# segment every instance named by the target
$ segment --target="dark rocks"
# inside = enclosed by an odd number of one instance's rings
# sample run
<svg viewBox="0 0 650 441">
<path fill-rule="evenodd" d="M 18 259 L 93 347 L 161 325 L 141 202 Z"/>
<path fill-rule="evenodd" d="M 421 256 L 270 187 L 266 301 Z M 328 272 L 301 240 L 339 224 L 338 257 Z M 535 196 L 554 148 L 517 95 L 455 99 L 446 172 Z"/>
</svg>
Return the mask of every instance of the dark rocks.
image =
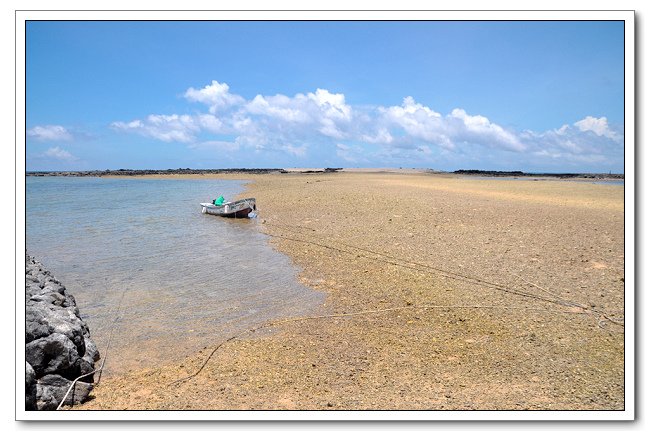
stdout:
<svg viewBox="0 0 650 441">
<path fill-rule="evenodd" d="M 69 377 L 76 378 L 80 372 L 75 369 L 75 363 L 80 357 L 73 342 L 63 334 L 55 333 L 45 337 L 41 338 L 31 342 L 26 345 L 26 361 L 30 363 L 38 377 L 48 374 L 60 372 Z"/>
<path fill-rule="evenodd" d="M 34 371 L 30 364 L 26 361 L 25 394 L 25 406 L 26 410 L 36 410 L 36 376 Z"/>
<path fill-rule="evenodd" d="M 286 173 L 286 170 L 274 168 L 243 168 L 221 169 L 198 169 L 181 168 L 177 169 L 153 170 L 151 169 L 139 170 L 123 169 L 113 170 L 73 171 L 36 171 L 26 172 L 26 176 L 117 176 L 135 176 L 181 174 L 185 175 L 218 174 L 242 174 L 240 173 L 254 174 Z"/>
<path fill-rule="evenodd" d="M 72 384 L 72 380 L 67 379 L 59 375 L 47 375 L 39 379 L 36 385 L 36 392 L 35 396 L 36 402 L 36 406 L 38 410 L 55 410 L 63 399 L 68 390 Z M 86 400 L 92 389 L 92 384 L 78 381 L 66 398 L 64 405 L 79 404 Z"/>
<path fill-rule="evenodd" d="M 97 347 L 91 339 L 88 327 L 81 318 L 74 297 L 66 292 L 65 287 L 35 260 L 26 255 L 26 321 L 25 325 L 26 351 L 26 410 L 55 410 L 75 378 L 85 374 L 90 374 L 75 384 L 73 396 L 66 397 L 66 404 L 79 403 L 85 401 L 92 388 L 94 364 L 100 357 Z"/>
<path fill-rule="evenodd" d="M 528 177 L 549 178 L 572 179 L 580 178 L 585 179 L 624 179 L 624 174 L 598 173 L 534 173 L 518 171 L 508 171 L 478 170 L 474 169 L 468 170 L 461 169 L 453 172 L 454 174 L 471 175 L 494 177 Z"/>
</svg>

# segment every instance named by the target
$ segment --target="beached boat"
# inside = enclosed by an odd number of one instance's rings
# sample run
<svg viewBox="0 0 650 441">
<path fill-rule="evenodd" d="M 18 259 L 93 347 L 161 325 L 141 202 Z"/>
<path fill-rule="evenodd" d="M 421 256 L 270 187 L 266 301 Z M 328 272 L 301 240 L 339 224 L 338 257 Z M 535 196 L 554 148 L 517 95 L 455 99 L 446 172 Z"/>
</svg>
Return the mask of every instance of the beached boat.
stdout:
<svg viewBox="0 0 650 441">
<path fill-rule="evenodd" d="M 203 213 L 227 217 L 243 218 L 247 217 L 251 212 L 256 210 L 256 203 L 255 198 L 249 198 L 230 202 L 226 202 L 220 205 L 216 205 L 212 203 L 201 203 Z"/>
</svg>

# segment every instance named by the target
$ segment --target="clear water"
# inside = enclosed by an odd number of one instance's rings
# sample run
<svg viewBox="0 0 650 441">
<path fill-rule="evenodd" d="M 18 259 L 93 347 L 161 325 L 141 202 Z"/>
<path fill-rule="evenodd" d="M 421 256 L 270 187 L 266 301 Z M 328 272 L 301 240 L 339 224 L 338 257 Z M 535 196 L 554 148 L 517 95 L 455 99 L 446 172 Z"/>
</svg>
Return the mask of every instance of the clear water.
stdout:
<svg viewBox="0 0 650 441">
<path fill-rule="evenodd" d="M 114 328 L 105 369 L 108 374 L 179 360 L 205 347 L 212 346 L 234 334 L 276 317 L 305 314 L 322 303 L 324 296 L 299 284 L 296 279 L 298 270 L 286 256 L 273 250 L 267 243 L 267 236 L 260 233 L 257 219 L 227 219 L 201 213 L 200 202 L 208 202 L 222 194 L 228 201 L 243 190 L 243 181 L 160 179 L 126 179 L 51 177 L 28 177 L 26 189 L 27 252 L 44 264 L 74 296 L 101 352 Z"/>
</svg>

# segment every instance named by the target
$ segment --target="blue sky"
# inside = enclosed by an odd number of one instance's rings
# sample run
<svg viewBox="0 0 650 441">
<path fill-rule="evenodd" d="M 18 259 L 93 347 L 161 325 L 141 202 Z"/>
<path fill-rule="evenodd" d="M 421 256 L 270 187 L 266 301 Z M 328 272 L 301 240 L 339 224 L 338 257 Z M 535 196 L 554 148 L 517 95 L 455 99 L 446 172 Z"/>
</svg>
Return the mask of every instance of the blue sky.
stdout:
<svg viewBox="0 0 650 441">
<path fill-rule="evenodd" d="M 462 168 L 559 172 L 623 172 L 624 49 L 623 22 L 121 22 L 117 21 L 51 22 L 28 22 L 26 40 L 27 170 L 82 170 L 128 168 L 329 167 L 419 167 L 450 171 Z"/>
</svg>

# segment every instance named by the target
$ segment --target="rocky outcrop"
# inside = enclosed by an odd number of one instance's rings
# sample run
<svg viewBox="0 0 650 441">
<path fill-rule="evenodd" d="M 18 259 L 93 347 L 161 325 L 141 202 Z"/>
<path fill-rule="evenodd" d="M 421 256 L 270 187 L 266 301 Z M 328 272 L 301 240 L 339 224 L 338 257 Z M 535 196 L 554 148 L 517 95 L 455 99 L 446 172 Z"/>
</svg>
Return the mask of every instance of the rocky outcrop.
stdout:
<svg viewBox="0 0 650 441">
<path fill-rule="evenodd" d="M 99 360 L 100 355 L 90 336 L 88 327 L 81 317 L 74 298 L 57 279 L 36 260 L 26 254 L 26 282 L 25 286 L 26 302 L 26 321 L 25 326 L 26 350 L 25 405 L 27 410 L 55 410 L 68 390 L 75 378 L 93 371 L 95 362 Z M 92 388 L 93 374 L 89 374 L 76 383 L 74 388 L 66 399 L 66 404 L 80 403 L 86 400 Z"/>
</svg>

